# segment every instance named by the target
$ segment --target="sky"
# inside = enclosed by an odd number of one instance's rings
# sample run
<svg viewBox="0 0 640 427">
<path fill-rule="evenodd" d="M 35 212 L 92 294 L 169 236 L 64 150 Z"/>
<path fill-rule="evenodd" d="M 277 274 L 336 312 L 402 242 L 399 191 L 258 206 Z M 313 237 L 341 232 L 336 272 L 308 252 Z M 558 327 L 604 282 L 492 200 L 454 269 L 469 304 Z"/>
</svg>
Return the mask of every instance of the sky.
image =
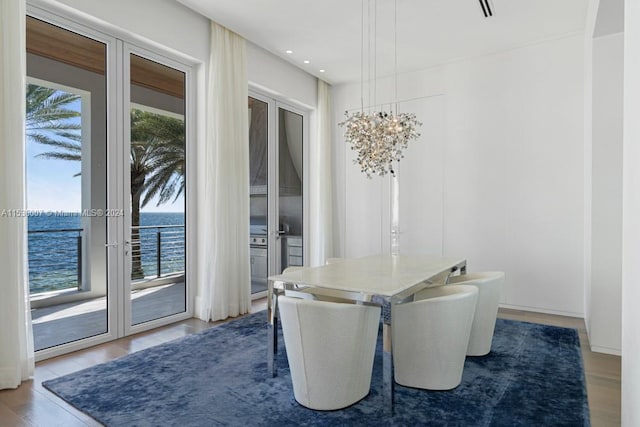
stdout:
<svg viewBox="0 0 640 427">
<path fill-rule="evenodd" d="M 49 151 L 55 151 L 53 148 L 27 139 L 26 150 L 27 185 L 27 209 L 33 210 L 76 212 L 81 211 L 81 181 L 83 177 L 74 175 L 80 171 L 80 163 L 76 161 L 71 161 L 38 157 L 38 154 Z M 157 207 L 157 198 L 153 199 L 143 208 L 141 212 L 184 212 L 184 198 L 182 194 L 174 203 L 168 202 Z M 70 104 L 70 108 L 80 109 L 80 101 Z"/>
</svg>

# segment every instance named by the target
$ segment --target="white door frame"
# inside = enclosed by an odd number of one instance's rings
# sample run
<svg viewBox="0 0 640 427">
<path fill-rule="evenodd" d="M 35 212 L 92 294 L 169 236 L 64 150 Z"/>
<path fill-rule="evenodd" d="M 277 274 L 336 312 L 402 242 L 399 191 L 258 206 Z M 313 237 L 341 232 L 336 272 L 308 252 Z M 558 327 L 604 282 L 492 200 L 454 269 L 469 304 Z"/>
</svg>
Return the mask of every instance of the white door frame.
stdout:
<svg viewBox="0 0 640 427">
<path fill-rule="evenodd" d="M 278 140 L 279 130 L 278 109 L 281 108 L 303 116 L 303 234 L 303 261 L 306 266 L 309 262 L 308 240 L 309 202 L 309 121 L 310 111 L 293 105 L 274 95 L 261 90 L 250 85 L 248 93 L 251 97 L 268 104 L 268 213 L 268 223 L 269 275 L 280 273 L 279 268 L 281 264 L 281 240 L 278 233 L 279 225 L 279 174 L 272 171 L 279 171 L 279 147 Z M 266 292 L 254 294 L 253 299 L 266 295 Z"/>
<path fill-rule="evenodd" d="M 130 225 L 130 216 L 107 216 L 107 243 L 114 245 L 107 248 L 107 301 L 108 329 L 106 333 L 38 351 L 34 356 L 37 361 L 72 352 L 177 321 L 193 317 L 193 297 L 195 293 L 195 270 L 196 214 L 195 198 L 188 195 L 196 190 L 196 159 L 195 154 L 197 142 L 196 99 L 195 69 L 198 64 L 176 56 L 151 44 L 147 45 L 134 35 L 130 37 L 119 31 L 113 36 L 114 28 L 95 22 L 79 12 L 72 11 L 65 7 L 42 0 L 29 0 L 27 15 L 106 44 L 106 59 L 105 72 L 107 88 L 106 98 L 107 146 L 116 148 L 107 149 L 106 205 L 109 210 L 128 212 L 129 200 L 129 127 L 129 53 L 134 53 L 185 72 L 185 89 L 186 163 L 186 216 L 185 221 L 186 245 L 185 252 L 186 312 L 131 326 L 130 280 L 126 242 Z"/>
<path fill-rule="evenodd" d="M 187 197 L 190 188 L 195 188 L 195 173 L 191 173 L 195 167 L 194 151 L 195 153 L 195 103 L 194 72 L 193 67 L 180 62 L 151 50 L 121 41 L 122 45 L 123 102 L 119 103 L 124 111 L 118 116 L 122 118 L 122 144 L 118 145 L 124 149 L 121 154 L 122 174 L 122 185 L 117 186 L 123 190 L 122 198 L 123 208 L 125 213 L 121 240 L 124 244 L 124 269 L 123 273 L 124 291 L 123 305 L 124 315 L 119 319 L 123 321 L 122 327 L 122 336 L 133 334 L 193 317 L 194 276 L 189 267 L 193 265 L 192 260 L 195 254 L 190 243 L 196 241 L 192 226 L 195 222 L 191 213 L 196 211 L 191 197 Z M 131 225 L 130 202 L 130 137 L 131 133 L 130 120 L 131 103 L 130 58 L 131 54 L 162 64 L 185 73 L 185 140 L 186 144 L 185 209 L 185 276 L 186 308 L 185 312 L 164 317 L 139 324 L 132 325 L 131 297 L 131 259 L 129 247 Z"/>
</svg>

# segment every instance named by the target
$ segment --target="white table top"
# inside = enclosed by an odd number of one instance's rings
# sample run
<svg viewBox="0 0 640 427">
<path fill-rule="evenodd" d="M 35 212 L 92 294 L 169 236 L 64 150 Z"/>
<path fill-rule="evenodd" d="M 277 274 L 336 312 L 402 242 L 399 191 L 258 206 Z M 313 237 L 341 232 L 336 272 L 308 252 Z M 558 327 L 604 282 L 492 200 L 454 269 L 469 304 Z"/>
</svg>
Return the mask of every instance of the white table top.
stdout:
<svg viewBox="0 0 640 427">
<path fill-rule="evenodd" d="M 361 258 L 346 258 L 342 261 L 316 267 L 310 267 L 275 276 L 270 276 L 269 280 L 276 282 L 294 283 L 331 289 L 390 297 L 397 295 L 424 281 L 450 270 L 455 266 L 459 267 L 465 264 L 465 258 L 446 257 L 430 255 L 375 255 Z"/>
</svg>

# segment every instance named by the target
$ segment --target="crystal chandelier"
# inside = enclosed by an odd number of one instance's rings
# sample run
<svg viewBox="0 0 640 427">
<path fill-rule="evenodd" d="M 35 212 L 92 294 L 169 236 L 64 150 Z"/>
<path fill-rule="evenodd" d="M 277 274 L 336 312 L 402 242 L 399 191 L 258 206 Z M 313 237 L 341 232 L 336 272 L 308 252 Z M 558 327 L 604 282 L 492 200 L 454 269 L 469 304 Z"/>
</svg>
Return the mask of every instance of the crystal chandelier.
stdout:
<svg viewBox="0 0 640 427">
<path fill-rule="evenodd" d="M 408 142 L 412 139 L 417 139 L 420 135 L 416 129 L 421 124 L 413 113 L 401 113 L 395 115 L 391 112 L 384 112 L 380 111 L 369 114 L 362 112 L 356 112 L 350 115 L 346 112 L 347 119 L 339 124 L 346 127 L 345 138 L 357 155 L 354 163 L 359 165 L 362 172 L 370 178 L 374 175 L 385 176 L 388 172 L 395 176 L 395 172 L 393 168 L 393 161 L 397 162 L 404 158 L 403 151 L 408 146 Z"/>
<path fill-rule="evenodd" d="M 397 108 L 397 4 L 394 0 L 394 18 L 395 92 L 395 112 L 377 111 L 366 113 L 364 109 L 364 76 L 363 72 L 364 44 L 364 24 L 362 25 L 361 82 L 361 111 L 351 113 L 345 112 L 346 119 L 338 125 L 345 128 L 345 139 L 356 153 L 354 164 L 358 164 L 363 172 L 370 178 L 375 175 L 383 176 L 389 173 L 395 177 L 394 162 L 398 162 L 404 157 L 403 153 L 412 139 L 417 139 L 420 135 L 417 129 L 421 124 L 413 113 L 398 113 Z M 363 0 L 362 13 L 364 23 L 364 0 Z"/>
</svg>

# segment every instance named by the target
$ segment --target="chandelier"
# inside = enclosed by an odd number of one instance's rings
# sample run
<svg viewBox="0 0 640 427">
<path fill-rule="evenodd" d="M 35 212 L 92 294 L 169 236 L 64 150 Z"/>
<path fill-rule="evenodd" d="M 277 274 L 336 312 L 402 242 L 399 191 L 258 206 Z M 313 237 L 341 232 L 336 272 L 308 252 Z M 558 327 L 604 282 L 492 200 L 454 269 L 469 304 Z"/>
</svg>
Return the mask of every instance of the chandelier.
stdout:
<svg viewBox="0 0 640 427">
<path fill-rule="evenodd" d="M 421 124 L 413 113 L 398 113 L 397 98 L 397 0 L 394 0 L 394 45 L 395 67 L 394 73 L 395 87 L 395 115 L 392 108 L 387 111 L 375 111 L 365 112 L 364 105 L 364 0 L 362 4 L 361 73 L 361 110 L 351 113 L 345 112 L 346 119 L 338 125 L 345 128 L 344 138 L 356 153 L 354 163 L 360 166 L 361 171 L 371 178 L 375 175 L 383 176 L 389 173 L 395 178 L 394 162 L 398 162 L 404 157 L 403 152 L 408 146 L 409 141 L 417 139 L 420 135 L 417 129 Z M 369 38 L 369 46 L 371 46 L 371 20 L 368 18 Z M 374 0 L 374 9 L 378 8 Z M 374 23 L 377 18 L 374 11 Z M 373 55 L 369 51 L 369 59 Z M 374 86 L 376 79 L 374 70 Z M 371 0 L 367 0 L 369 4 L 370 9 Z M 376 54 L 374 46 L 373 57 Z M 372 69 L 369 65 L 369 75 Z"/>
</svg>

